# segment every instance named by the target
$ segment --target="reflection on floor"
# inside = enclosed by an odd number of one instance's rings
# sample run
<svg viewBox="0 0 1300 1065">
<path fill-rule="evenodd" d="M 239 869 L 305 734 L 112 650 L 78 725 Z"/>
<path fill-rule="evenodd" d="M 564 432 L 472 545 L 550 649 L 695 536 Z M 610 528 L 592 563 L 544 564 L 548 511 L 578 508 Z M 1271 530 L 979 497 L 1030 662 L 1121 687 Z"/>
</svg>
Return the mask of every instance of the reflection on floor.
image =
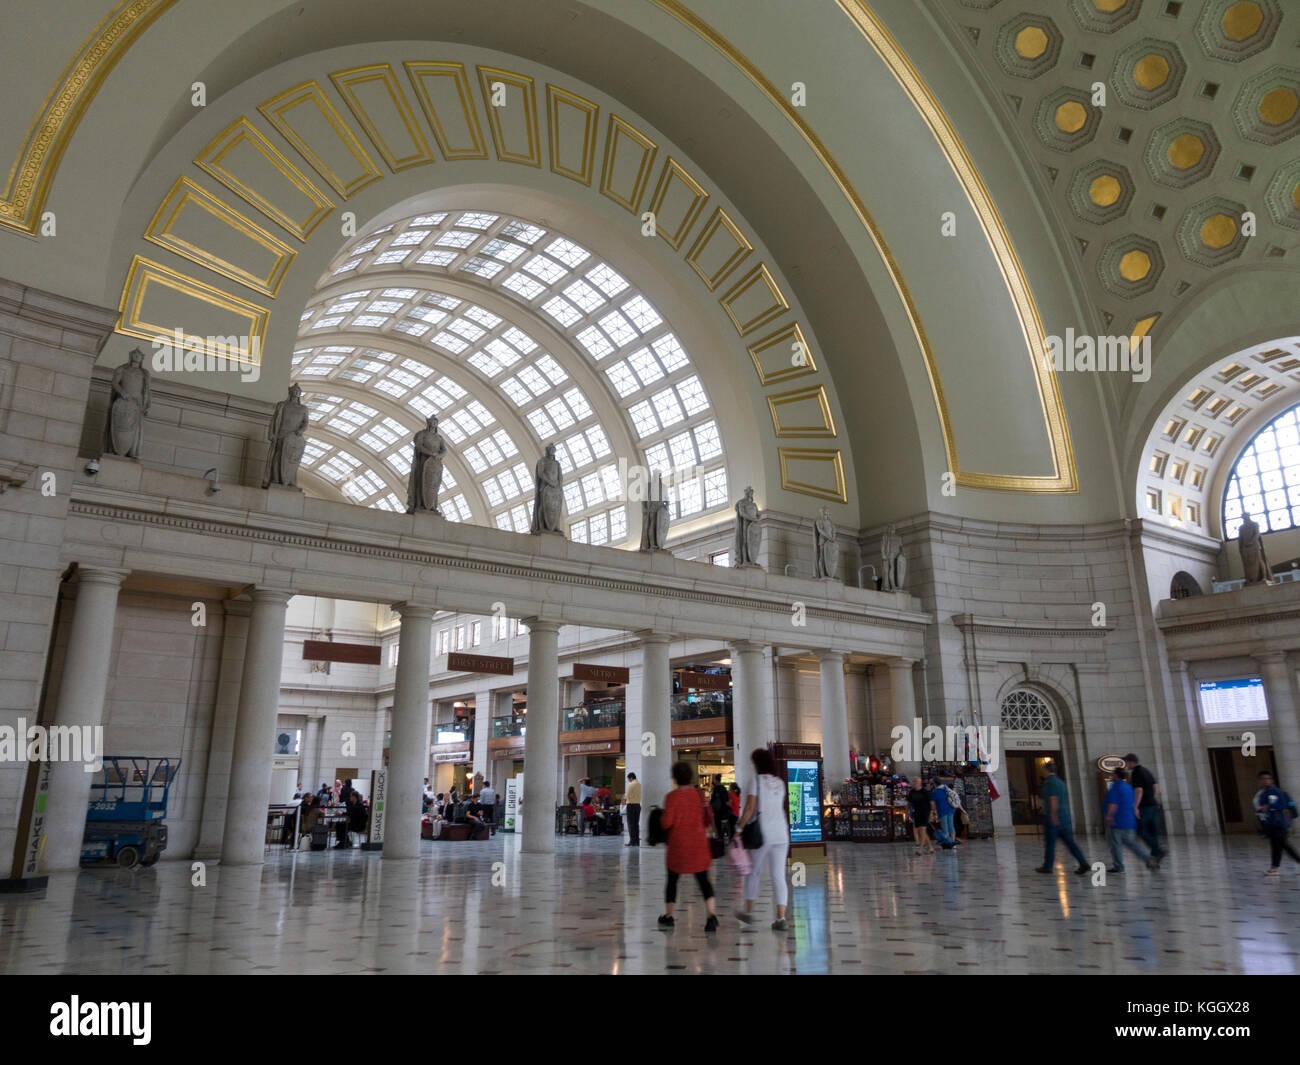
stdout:
<svg viewBox="0 0 1300 1065">
<path fill-rule="evenodd" d="M 740 886 L 730 867 L 714 863 L 723 926 L 715 936 L 704 935 L 704 908 L 693 879 L 683 878 L 675 931 L 658 931 L 664 876 L 662 848 L 627 849 L 614 838 L 560 838 L 555 856 L 522 855 L 517 838 L 500 835 L 485 843 L 427 843 L 419 861 L 385 862 L 375 853 L 267 851 L 267 865 L 250 869 L 206 867 L 207 886 L 193 887 L 190 862 L 165 862 L 149 870 L 100 869 L 53 877 L 43 897 L 0 896 L 0 972 L 109 974 L 282 972 L 505 973 L 781 972 L 952 973 L 1164 972 L 1295 973 L 1300 967 L 1300 864 L 1285 865 L 1281 878 L 1264 878 L 1268 849 L 1257 839 L 1176 840 L 1159 874 L 1135 866 L 1098 887 L 1060 862 L 1053 876 L 1034 873 L 1042 849 L 1030 840 L 973 841 L 954 852 L 916 858 L 908 846 L 835 844 L 826 865 L 808 864 L 806 886 L 793 888 L 790 930 L 773 932 L 770 888 L 759 897 L 761 923 L 747 929 L 733 918 Z M 1099 840 L 1085 846 L 1094 861 L 1109 857 Z"/>
</svg>

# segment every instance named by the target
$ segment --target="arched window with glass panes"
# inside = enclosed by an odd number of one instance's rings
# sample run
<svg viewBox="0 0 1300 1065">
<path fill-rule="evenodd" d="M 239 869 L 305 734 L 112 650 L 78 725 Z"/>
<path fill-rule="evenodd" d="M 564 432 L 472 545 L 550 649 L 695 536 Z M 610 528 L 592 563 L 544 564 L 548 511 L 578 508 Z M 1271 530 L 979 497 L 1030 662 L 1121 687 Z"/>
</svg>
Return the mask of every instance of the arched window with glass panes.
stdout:
<svg viewBox="0 0 1300 1065">
<path fill-rule="evenodd" d="M 1223 503 L 1223 529 L 1225 539 L 1237 539 L 1244 516 L 1251 515 L 1264 533 L 1300 526 L 1300 407 L 1292 407 L 1261 429 L 1240 454 L 1228 478 Z"/>
<path fill-rule="evenodd" d="M 1018 689 L 1009 693 L 1002 702 L 1000 715 L 1001 727 L 1006 731 L 1029 732 L 1056 732 L 1056 724 L 1051 708 L 1040 695 L 1030 689 Z"/>
</svg>

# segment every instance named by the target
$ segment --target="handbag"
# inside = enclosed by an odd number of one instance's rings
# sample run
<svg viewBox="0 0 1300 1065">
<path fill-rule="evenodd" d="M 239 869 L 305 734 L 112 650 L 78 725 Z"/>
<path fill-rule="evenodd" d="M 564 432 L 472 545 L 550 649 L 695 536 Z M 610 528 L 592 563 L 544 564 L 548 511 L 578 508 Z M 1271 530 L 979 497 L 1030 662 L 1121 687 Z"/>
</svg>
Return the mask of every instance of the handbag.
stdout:
<svg viewBox="0 0 1300 1065">
<path fill-rule="evenodd" d="M 761 790 L 762 782 L 760 777 L 756 783 L 755 795 L 756 801 L 755 817 L 744 826 L 741 832 L 741 838 L 744 848 L 749 850 L 760 849 L 764 843 L 760 822 L 761 810 Z"/>
<path fill-rule="evenodd" d="M 708 839 L 711 860 L 716 860 L 723 857 L 726 849 L 724 842 L 719 836 L 710 836 Z"/>
<path fill-rule="evenodd" d="M 752 861 L 748 856 L 744 847 L 739 839 L 733 838 L 731 843 L 727 850 L 727 856 L 739 876 L 748 876 L 752 869 Z"/>
</svg>

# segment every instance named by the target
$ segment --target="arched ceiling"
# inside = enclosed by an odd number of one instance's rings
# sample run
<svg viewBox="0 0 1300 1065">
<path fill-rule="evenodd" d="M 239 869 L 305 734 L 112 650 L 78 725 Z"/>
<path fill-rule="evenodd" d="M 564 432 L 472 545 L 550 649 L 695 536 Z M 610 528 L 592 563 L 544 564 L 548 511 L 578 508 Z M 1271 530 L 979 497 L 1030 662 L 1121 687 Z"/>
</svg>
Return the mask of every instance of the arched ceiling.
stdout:
<svg viewBox="0 0 1300 1065">
<path fill-rule="evenodd" d="M 580 542 L 621 544 L 637 530 L 625 507 L 629 466 L 667 474 L 673 521 L 693 521 L 729 507 L 727 468 L 719 419 L 686 349 L 658 309 L 609 263 L 553 229 L 498 212 L 459 209 L 426 213 L 367 228 L 332 260 L 301 318 L 291 367 L 313 415 L 304 468 L 331 483 L 351 502 L 403 511 L 412 435 L 436 414 L 458 472 L 445 479 L 439 506 L 452 520 L 473 520 L 524 533 L 530 526 L 534 464 L 546 444 L 554 444 L 565 476 L 565 509 L 570 537 Z"/>
<path fill-rule="evenodd" d="M 1249 272 L 1260 267 L 1289 274 L 1300 288 L 1300 163 L 1295 136 L 1300 130 L 1300 75 L 1294 51 L 1300 10 L 1281 0 L 1063 0 L 1051 3 L 1010 0 L 926 0 L 961 54 L 983 81 L 990 103 L 1019 141 L 1044 197 L 1051 203 L 1083 282 L 1095 332 L 1123 335 L 1151 333 L 1157 358 L 1200 360 L 1201 352 L 1166 345 L 1175 321 L 1212 291 L 1237 282 L 1244 288 L 1256 283 Z M 1140 418 L 1135 427 L 1147 431 L 1141 383 L 1113 373 L 1105 379 L 1117 409 Z"/>
<path fill-rule="evenodd" d="M 1227 478 L 1243 449 L 1260 429 L 1300 400 L 1300 335 L 1254 344 L 1208 366 L 1181 387 L 1150 426 L 1137 478 L 1135 504 L 1138 516 L 1220 540 L 1235 534 L 1235 527 L 1224 529 L 1221 508 Z"/>
<path fill-rule="evenodd" d="M 680 265 L 721 203 L 755 253 L 735 274 L 696 270 L 712 295 L 651 299 L 688 333 L 718 340 L 690 345 L 711 400 L 751 410 L 751 439 L 728 450 L 729 464 L 744 463 L 768 437 L 766 504 L 794 510 L 811 506 L 781 494 L 852 500 L 862 524 L 931 507 L 989 517 L 1077 520 L 1110 506 L 1112 456 L 1080 452 L 1077 476 L 1066 424 L 1090 439 L 1109 439 L 1091 382 L 1043 374 L 1035 343 L 1046 323 L 1078 319 L 1078 295 L 1059 266 L 1057 241 L 987 117 L 968 108 L 969 72 L 945 56 L 940 36 L 906 4 L 879 0 L 880 20 L 859 0 L 808 8 L 738 8 L 721 0 L 552 2 L 374 0 L 363 17 L 345 0 L 196 2 L 139 1 L 114 7 L 157 15 L 89 107 L 50 203 L 77 244 L 38 241 L 15 259 L 10 235 L 0 242 L 0 270 L 85 299 L 115 298 L 150 223 L 173 220 L 164 210 L 215 199 L 257 222 L 266 271 L 232 279 L 211 262 L 199 269 L 147 248 L 166 268 L 239 297 L 255 329 L 259 310 L 272 311 L 268 350 L 287 377 L 292 325 L 338 245 L 335 213 L 346 205 L 365 226 L 416 191 L 421 166 L 434 161 L 426 187 L 489 181 L 551 196 L 561 184 L 587 178 L 586 149 L 556 166 L 555 118 L 582 124 L 583 103 L 597 104 L 599 136 L 589 188 L 597 190 L 614 115 L 663 148 L 621 223 L 604 204 L 598 212 L 618 243 L 668 178 L 670 155 L 710 198 L 690 227 L 671 229 Z M 490 173 L 439 144 L 417 85 L 402 79 L 400 91 L 430 152 L 385 155 L 374 137 L 393 143 L 396 127 L 367 128 L 346 77 L 382 64 L 404 79 L 403 63 L 460 64 L 468 75 L 468 106 L 477 111 Z M 220 162 L 204 154 L 241 117 L 251 131 L 310 185 L 305 212 L 265 222 L 230 197 L 245 194 L 213 175 Z M 752 350 L 780 321 L 746 329 L 753 319 L 718 306 L 757 261 L 768 271 L 740 295 L 778 292 L 812 347 L 817 372 L 802 381 L 776 381 L 762 360 L 781 348 Z M 293 131 L 305 80 L 313 80 L 366 160 L 349 176 L 346 157 L 314 154 L 315 134 L 298 141 Z M 503 72 L 512 87 L 531 79 L 542 121 L 521 149 L 515 111 L 494 115 L 480 89 L 484 69 Z M 57 29 L 34 19 L 30 35 L 81 39 L 108 4 L 87 1 Z M 1003 493 L 949 495 L 950 473 L 959 486 L 1060 493 L 1084 484 L 1087 498 L 1012 499 Z M 654 244 L 643 264 L 642 290 L 671 275 L 669 242 Z M 189 84 L 197 78 L 209 88 L 205 107 L 154 86 Z M 931 97 L 881 23 L 905 40 L 936 92 Z M 785 87 L 797 79 L 811 91 L 807 111 L 791 107 Z M 737 350 L 759 376 L 746 381 L 721 354 Z M 969 156 L 957 150 L 944 105 L 958 115 Z M 935 222 L 950 209 L 962 237 L 950 241 Z M 705 371 L 736 380 L 737 396 L 727 398 Z M 104 359 L 119 362 L 130 342 L 112 344 Z M 18 55 L 26 86 L 40 70 Z M 460 197 L 457 207 L 501 207 Z"/>
</svg>

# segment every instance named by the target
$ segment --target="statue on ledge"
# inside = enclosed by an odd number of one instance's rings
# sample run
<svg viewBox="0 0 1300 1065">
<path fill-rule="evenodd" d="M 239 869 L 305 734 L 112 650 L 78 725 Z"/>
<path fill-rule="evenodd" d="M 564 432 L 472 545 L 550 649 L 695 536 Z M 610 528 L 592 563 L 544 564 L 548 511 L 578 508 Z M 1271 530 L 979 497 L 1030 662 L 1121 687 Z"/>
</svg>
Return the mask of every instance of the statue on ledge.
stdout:
<svg viewBox="0 0 1300 1065">
<path fill-rule="evenodd" d="M 829 508 L 823 505 L 820 509 L 820 517 L 814 522 L 815 556 L 815 576 L 820 579 L 835 579 L 839 558 L 839 549 L 836 541 L 837 533 L 835 525 L 829 515 Z"/>
<path fill-rule="evenodd" d="M 270 446 L 262 487 L 266 488 L 275 485 L 297 489 L 296 477 L 305 449 L 305 431 L 309 424 L 309 410 L 301 401 L 302 390 L 297 383 L 292 383 L 288 390 L 287 398 L 276 404 L 268 429 L 268 438 Z"/>
<path fill-rule="evenodd" d="M 531 529 L 531 534 L 551 533 L 564 536 L 560 526 L 564 501 L 562 486 L 562 471 L 556 456 L 555 444 L 548 444 L 544 455 L 537 463 L 535 469 L 535 491 Z"/>
<path fill-rule="evenodd" d="M 758 525 L 759 512 L 753 497 L 753 487 L 746 487 L 743 498 L 734 506 L 737 517 L 733 550 L 733 568 L 757 566 L 756 559 L 759 551 L 761 531 Z"/>
<path fill-rule="evenodd" d="M 903 591 L 906 577 L 906 557 L 903 551 L 902 538 L 897 534 L 895 525 L 889 524 L 882 538 L 883 578 L 882 591 Z"/>
<path fill-rule="evenodd" d="M 656 489 L 651 498 L 641 502 L 642 518 L 642 535 L 639 550 L 644 553 L 666 550 L 666 543 L 670 523 L 669 506 L 668 500 L 663 497 L 662 476 L 659 474 Z"/>
<path fill-rule="evenodd" d="M 416 433 L 413 439 L 413 454 L 408 484 L 407 513 L 429 512 L 442 516 L 437 504 L 443 477 L 443 460 L 448 447 L 437 429 L 438 420 L 436 415 L 429 415 L 425 429 Z"/>
<path fill-rule="evenodd" d="M 1259 526 L 1248 513 L 1243 519 L 1239 533 L 1238 548 L 1243 568 L 1246 584 L 1271 584 L 1271 568 L 1268 562 Z"/>
<path fill-rule="evenodd" d="M 103 450 L 105 454 L 138 460 L 143 438 L 143 422 L 151 404 L 150 373 L 143 365 L 144 354 L 138 347 L 129 352 L 128 362 L 117 368 L 112 376 L 110 405 L 105 426 Z"/>
</svg>

